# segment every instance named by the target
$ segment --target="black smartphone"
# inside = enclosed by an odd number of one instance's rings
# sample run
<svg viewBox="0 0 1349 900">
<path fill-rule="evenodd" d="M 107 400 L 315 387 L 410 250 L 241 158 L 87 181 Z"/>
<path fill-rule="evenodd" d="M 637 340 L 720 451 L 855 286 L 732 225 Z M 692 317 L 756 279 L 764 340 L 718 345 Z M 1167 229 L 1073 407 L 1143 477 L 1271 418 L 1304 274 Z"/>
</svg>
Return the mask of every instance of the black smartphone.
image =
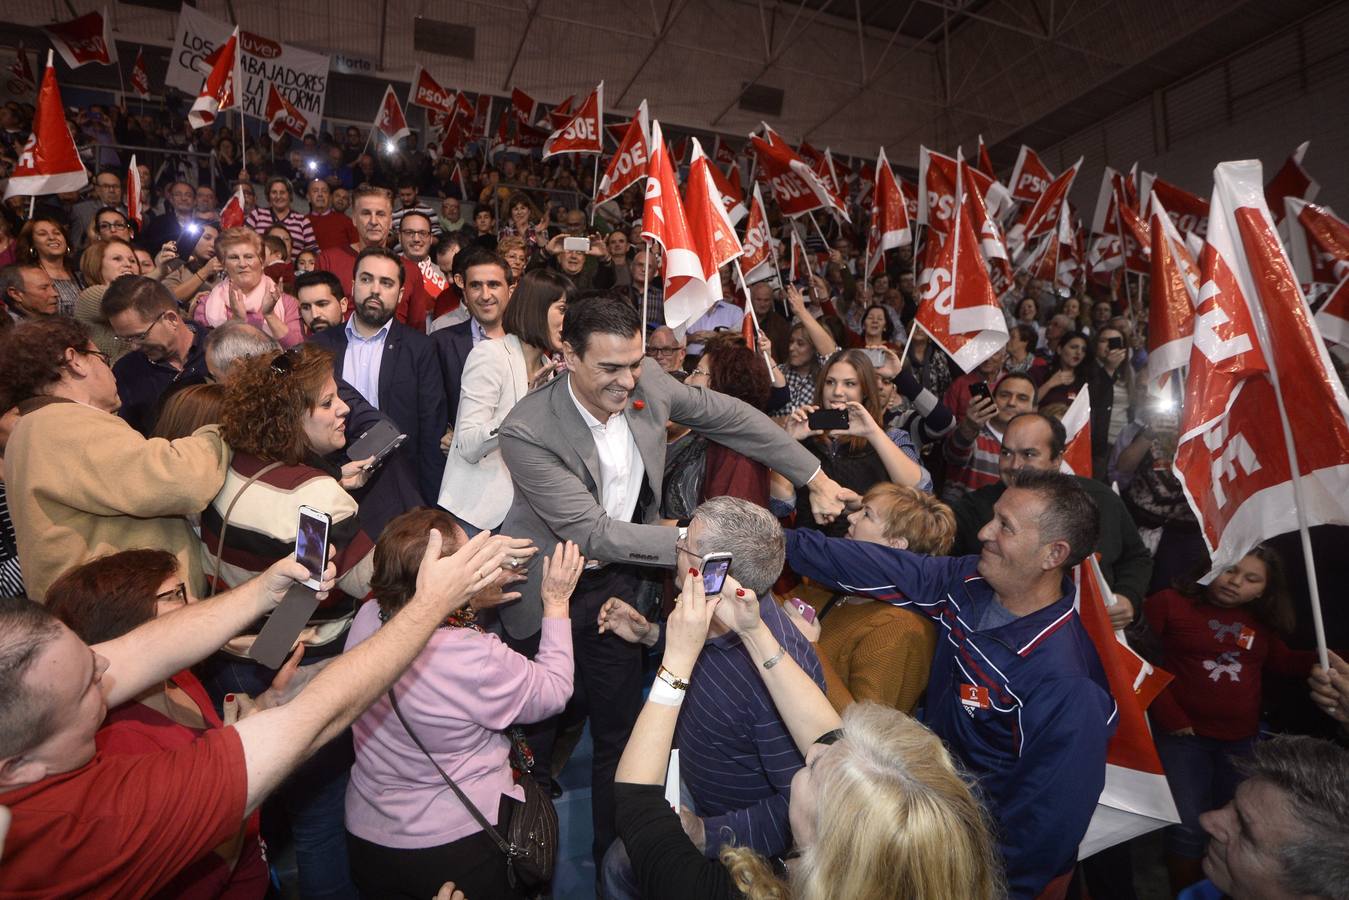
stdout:
<svg viewBox="0 0 1349 900">
<path fill-rule="evenodd" d="M 1108 349 L 1113 350 L 1124 349 L 1124 338 L 1117 336 L 1107 338 Z"/>
<path fill-rule="evenodd" d="M 732 554 L 727 552 L 713 552 L 705 555 L 702 560 L 701 575 L 703 579 L 705 595 L 709 597 L 715 596 L 721 592 L 732 561 Z"/>
<path fill-rule="evenodd" d="M 972 398 L 981 398 L 991 400 L 992 398 L 991 393 L 987 384 L 983 382 L 974 382 L 969 385 L 969 392 Z"/>
<path fill-rule="evenodd" d="M 847 409 L 830 409 L 820 409 L 808 414 L 807 425 L 811 430 L 826 431 L 847 430 L 849 418 Z"/>
<path fill-rule="evenodd" d="M 374 457 L 370 468 L 377 466 L 406 440 L 407 435 L 400 432 L 397 426 L 387 419 L 382 419 L 352 442 L 347 449 L 348 458 L 353 461 Z"/>
</svg>

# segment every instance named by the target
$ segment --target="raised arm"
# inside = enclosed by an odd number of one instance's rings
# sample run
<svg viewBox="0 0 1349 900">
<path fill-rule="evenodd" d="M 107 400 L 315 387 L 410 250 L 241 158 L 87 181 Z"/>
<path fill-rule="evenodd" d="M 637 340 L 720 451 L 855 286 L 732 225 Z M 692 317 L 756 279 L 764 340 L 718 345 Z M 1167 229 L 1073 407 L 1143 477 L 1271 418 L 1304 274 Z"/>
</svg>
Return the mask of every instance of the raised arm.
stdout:
<svg viewBox="0 0 1349 900">
<path fill-rule="evenodd" d="M 791 309 L 803 326 L 807 336 L 818 354 L 825 357 L 832 356 L 838 349 L 838 345 L 831 333 L 820 324 L 808 310 L 804 297 L 795 285 L 789 283 L 786 287 L 787 298 Z"/>
</svg>

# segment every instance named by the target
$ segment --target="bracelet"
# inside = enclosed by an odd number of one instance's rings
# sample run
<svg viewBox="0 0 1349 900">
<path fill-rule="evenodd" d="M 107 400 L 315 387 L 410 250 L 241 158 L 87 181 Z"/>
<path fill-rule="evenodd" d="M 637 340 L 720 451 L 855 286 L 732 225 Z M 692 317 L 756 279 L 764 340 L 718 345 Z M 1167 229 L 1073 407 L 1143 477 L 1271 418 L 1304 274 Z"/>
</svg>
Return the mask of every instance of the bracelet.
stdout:
<svg viewBox="0 0 1349 900">
<path fill-rule="evenodd" d="M 653 684 L 648 696 L 648 701 L 664 706 L 677 707 L 681 705 L 686 695 L 686 690 L 676 689 L 663 679 L 658 679 Z"/>
<path fill-rule="evenodd" d="M 689 685 L 689 681 L 676 675 L 663 665 L 661 665 L 658 670 L 656 677 L 661 681 L 667 684 L 673 689 L 681 691 L 686 691 Z"/>
<path fill-rule="evenodd" d="M 766 660 L 762 664 L 765 669 L 771 669 L 779 663 L 785 655 L 785 648 L 780 645 L 777 654 Z"/>
</svg>

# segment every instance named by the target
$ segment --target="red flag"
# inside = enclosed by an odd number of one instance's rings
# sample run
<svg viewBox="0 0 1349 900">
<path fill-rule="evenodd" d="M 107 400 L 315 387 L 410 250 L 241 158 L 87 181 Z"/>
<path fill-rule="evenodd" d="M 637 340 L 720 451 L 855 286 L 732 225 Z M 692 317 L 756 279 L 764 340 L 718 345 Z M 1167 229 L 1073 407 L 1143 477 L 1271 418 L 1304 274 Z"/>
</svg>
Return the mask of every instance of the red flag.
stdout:
<svg viewBox="0 0 1349 900">
<path fill-rule="evenodd" d="M 715 140 L 712 157 L 718 166 L 736 167 L 736 151 L 730 144 L 718 135 Z"/>
<path fill-rule="evenodd" d="M 978 174 L 967 162 L 961 161 L 960 166 L 966 187 L 965 212 L 978 239 L 981 253 L 989 268 L 990 280 L 996 293 L 1000 296 L 1014 286 L 1012 266 L 1002 230 L 988 206 L 977 179 L 970 176 Z"/>
<path fill-rule="evenodd" d="M 727 178 L 716 164 L 708 164 L 708 175 L 718 192 L 722 204 L 731 224 L 735 225 L 748 214 L 743 190 L 739 183 L 738 172 L 736 172 L 734 180 Z"/>
<path fill-rule="evenodd" d="M 515 137 L 509 146 L 518 151 L 530 151 L 544 147 L 550 136 L 549 132 L 545 129 L 530 125 L 517 123 Z"/>
<path fill-rule="evenodd" d="M 684 136 L 674 145 L 672 158 L 674 166 L 678 168 L 686 163 L 689 149 L 689 136 Z"/>
<path fill-rule="evenodd" d="M 814 169 L 824 161 L 824 154 L 805 141 L 802 141 L 797 149 L 796 154 L 799 158 L 806 162 Z"/>
<path fill-rule="evenodd" d="M 1349 224 L 1335 215 L 1330 208 L 1310 203 L 1294 197 L 1287 197 L 1285 201 L 1289 226 L 1291 260 L 1299 281 L 1303 285 L 1326 284 L 1335 285 L 1349 275 Z"/>
<path fill-rule="evenodd" d="M 1200 273 L 1196 263 L 1160 201 L 1154 196 L 1150 199 L 1152 212 L 1149 294 L 1149 310 L 1147 378 L 1150 383 L 1162 385 L 1166 374 L 1188 364 L 1191 352 L 1195 311 L 1200 283 Z"/>
<path fill-rule="evenodd" d="M 684 328 L 712 306 L 717 296 L 708 285 L 688 221 L 678 193 L 676 180 L 668 149 L 662 138 L 659 122 L 653 122 L 646 185 L 646 195 L 641 234 L 659 243 L 664 250 L 664 308 L 666 324 L 682 336 Z"/>
<path fill-rule="evenodd" d="M 1088 478 L 1093 477 L 1091 434 L 1090 419 L 1091 413 L 1089 392 L 1084 386 L 1077 394 L 1068 407 L 1061 420 L 1066 433 L 1066 440 L 1060 466 L 1062 472 Z"/>
<path fill-rule="evenodd" d="M 1200 197 L 1166 182 L 1148 173 L 1143 173 L 1139 196 L 1146 197 L 1155 194 L 1164 205 L 1177 229 L 1183 234 L 1192 232 L 1202 240 L 1206 236 L 1209 213 L 1209 202 Z"/>
<path fill-rule="evenodd" d="M 770 277 L 776 268 L 773 256 L 772 241 L 760 188 L 757 183 L 753 186 L 746 230 L 743 242 L 744 254 L 737 260 L 746 283 L 752 283 Z"/>
<path fill-rule="evenodd" d="M 141 201 L 143 186 L 139 169 L 134 152 L 131 156 L 125 184 L 125 205 L 127 210 L 128 218 L 136 224 L 138 230 L 143 227 L 143 213 Z"/>
<path fill-rule="evenodd" d="M 906 211 L 911 223 L 920 222 L 918 215 L 919 207 L 919 195 L 917 187 L 902 178 L 898 178 L 898 183 L 905 202 Z"/>
<path fill-rule="evenodd" d="M 759 169 L 770 187 L 780 210 L 785 216 L 796 217 L 818 209 L 829 209 L 849 221 L 842 202 L 808 165 L 791 151 L 770 129 L 776 143 L 751 136 L 750 143 L 759 163 Z"/>
<path fill-rule="evenodd" d="M 534 123 L 538 102 L 523 91 L 517 88 L 512 88 L 511 103 L 511 109 L 516 120 L 523 125 L 530 125 Z"/>
<path fill-rule="evenodd" d="M 411 82 L 407 104 L 439 112 L 446 115 L 450 114 L 454 107 L 454 92 L 443 87 L 422 67 L 418 65 Z"/>
<path fill-rule="evenodd" d="M 950 234 L 942 242 L 934 235 L 930 242 L 928 257 L 920 278 L 920 301 L 916 321 L 965 373 L 972 371 L 992 354 L 1005 347 L 1008 337 L 1006 320 L 991 284 L 977 241 L 967 215 L 962 213 L 963 203 L 957 201 Z M 963 177 L 958 167 L 956 188 L 957 196 L 963 196 Z"/>
<path fill-rule="evenodd" d="M 205 61 L 210 67 L 201 89 L 188 115 L 189 121 L 194 129 L 199 129 L 213 124 L 219 113 L 236 106 L 238 101 L 234 83 L 238 66 L 239 30 L 237 26 L 227 41 L 206 57 Z"/>
<path fill-rule="evenodd" d="M 552 130 L 559 130 L 566 126 L 571 120 L 575 114 L 572 110 L 572 105 L 575 101 L 575 95 L 571 95 L 553 108 L 547 115 Z"/>
<path fill-rule="evenodd" d="M 499 118 L 494 144 L 498 149 L 505 148 L 509 143 L 509 125 L 515 113 L 515 107 L 511 106 L 503 109 Z"/>
<path fill-rule="evenodd" d="M 240 185 L 234 194 L 221 210 L 220 217 L 220 228 L 222 232 L 229 228 L 243 226 L 245 219 L 244 187 Z"/>
<path fill-rule="evenodd" d="M 876 165 L 876 175 L 872 195 L 871 220 L 866 251 L 867 269 L 866 276 L 870 276 L 883 266 L 885 251 L 912 244 L 911 227 L 903 196 L 882 147 Z"/>
<path fill-rule="evenodd" d="M 297 138 L 302 138 L 308 129 L 308 119 L 295 105 L 279 92 L 274 83 L 269 82 L 265 117 L 268 123 L 268 133 L 273 141 L 279 141 L 283 134 L 290 134 Z"/>
<path fill-rule="evenodd" d="M 29 89 L 36 89 L 37 81 L 28 60 L 27 53 L 22 42 L 19 42 L 16 54 L 16 61 L 10 67 L 11 73 Z"/>
<path fill-rule="evenodd" d="M 1277 225 L 1283 221 L 1285 213 L 1284 198 L 1294 198 L 1309 202 L 1313 200 L 1319 192 L 1320 186 L 1310 175 L 1303 166 L 1303 159 L 1310 143 L 1304 142 L 1297 147 L 1271 179 L 1264 189 L 1266 203 Z"/>
<path fill-rule="evenodd" d="M 472 120 L 471 136 L 474 140 L 486 138 L 490 121 L 490 111 L 492 99 L 491 95 L 481 94 L 477 99 Z"/>
<path fill-rule="evenodd" d="M 107 16 L 96 10 L 71 21 L 44 26 L 44 30 L 51 40 L 53 46 L 71 69 L 90 63 L 109 65 L 117 61 L 115 44 L 111 38 Z"/>
<path fill-rule="evenodd" d="M 23 147 L 5 190 L 5 198 L 17 195 L 37 196 L 78 190 L 88 184 L 89 179 L 66 122 L 64 109 L 54 67 L 53 53 L 49 51 L 47 64 L 38 94 L 32 132 Z"/>
<path fill-rule="evenodd" d="M 388 85 L 377 112 L 373 127 L 377 129 L 391 142 L 396 142 L 409 135 L 411 131 L 406 119 L 402 108 L 393 90 L 392 85 Z"/>
<path fill-rule="evenodd" d="M 150 97 L 150 84 L 148 70 L 144 58 L 142 49 L 138 49 L 136 58 L 131 71 L 129 81 L 136 94 L 143 99 Z"/>
<path fill-rule="evenodd" d="M 440 155 L 445 158 L 458 158 L 469 141 L 469 133 L 471 118 L 457 109 L 452 113 L 448 127 L 444 130 L 439 149 Z"/>
<path fill-rule="evenodd" d="M 1208 234 L 1201 261 L 1202 279 L 1175 467 L 1210 550 L 1212 568 L 1204 582 L 1239 561 L 1252 547 L 1269 537 L 1299 529 L 1299 525 L 1349 524 L 1349 405 L 1281 245 L 1264 201 L 1259 161 L 1241 161 L 1217 165 Z M 1297 484 L 1288 446 L 1296 449 Z"/>
<path fill-rule="evenodd" d="M 617 151 L 609 162 L 597 191 L 595 201 L 596 205 L 612 200 L 646 175 L 649 158 L 649 124 L 646 100 L 642 100 L 631 122 L 627 126 Z"/>
<path fill-rule="evenodd" d="M 1324 339 L 1345 346 L 1349 346 L 1349 276 L 1346 277 L 1335 289 L 1315 316 L 1315 321 Z"/>
<path fill-rule="evenodd" d="M 1115 600 L 1094 555 L 1074 568 L 1079 616 L 1084 630 L 1094 644 L 1117 708 L 1118 723 L 1107 749 L 1106 780 L 1093 817 L 1079 848 L 1079 858 L 1090 856 L 1108 847 L 1180 820 L 1145 715 L 1145 710 L 1172 679 L 1171 673 L 1156 669 L 1136 654 L 1111 626 L 1107 606 Z"/>
<path fill-rule="evenodd" d="M 946 234 L 949 229 L 954 207 L 954 187 L 956 180 L 957 160 L 924 147 L 920 147 L 920 160 L 918 190 L 918 215 L 916 221 L 929 226 L 939 233 Z M 967 166 L 963 183 L 977 188 L 991 215 L 997 219 L 1011 203 L 1011 197 L 1002 185 L 971 166 Z"/>
<path fill-rule="evenodd" d="M 793 282 L 800 280 L 807 280 L 813 273 L 809 256 L 799 238 L 795 227 L 790 227 L 790 245 L 789 280 Z"/>
<path fill-rule="evenodd" d="M 1008 249 L 1014 254 L 1019 254 L 1022 247 L 1039 236 L 1050 233 L 1058 227 L 1062 207 L 1067 201 L 1067 196 L 1082 162 L 1081 157 L 1075 164 L 1044 187 L 1024 218 L 1010 229 L 1007 237 Z"/>
<path fill-rule="evenodd" d="M 1055 178 L 1032 149 L 1023 144 L 1013 170 L 1009 187 L 1011 195 L 1014 199 L 1034 203 Z"/>
<path fill-rule="evenodd" d="M 600 153 L 604 150 L 601 127 L 603 120 L 603 81 L 596 88 L 566 122 L 549 136 L 543 146 L 543 159 L 566 153 Z"/>
<path fill-rule="evenodd" d="M 996 174 L 990 159 L 987 147 L 980 133 L 978 136 L 977 159 L 977 166 L 978 170 L 991 179 L 996 180 Z"/>
<path fill-rule="evenodd" d="M 742 254 L 743 249 L 725 210 L 721 193 L 715 182 L 715 169 L 696 138 L 691 140 L 691 163 L 685 191 L 685 208 L 694 246 L 701 260 L 704 279 L 713 298 L 720 299 L 722 294 L 719 270 Z"/>
</svg>

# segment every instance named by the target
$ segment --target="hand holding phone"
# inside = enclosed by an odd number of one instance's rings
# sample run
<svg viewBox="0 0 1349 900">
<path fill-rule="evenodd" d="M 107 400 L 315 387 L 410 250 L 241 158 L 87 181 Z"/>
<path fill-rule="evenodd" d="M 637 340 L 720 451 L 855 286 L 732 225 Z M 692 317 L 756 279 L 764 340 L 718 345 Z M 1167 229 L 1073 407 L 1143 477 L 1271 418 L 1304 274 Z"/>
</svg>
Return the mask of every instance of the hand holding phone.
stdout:
<svg viewBox="0 0 1349 900">
<path fill-rule="evenodd" d="M 972 398 L 981 398 L 987 400 L 991 400 L 992 398 L 990 390 L 988 386 L 985 382 L 980 382 L 976 381 L 969 384 L 969 392 Z"/>
<path fill-rule="evenodd" d="M 321 588 L 323 572 L 327 565 L 328 541 L 328 534 L 331 524 L 331 517 L 326 513 L 303 505 L 299 507 L 295 553 L 296 558 L 308 571 L 309 576 L 302 584 L 316 591 Z"/>
<path fill-rule="evenodd" d="M 807 419 L 807 426 L 814 431 L 842 431 L 848 428 L 849 417 L 847 409 L 830 409 L 818 409 L 808 414 Z"/>
</svg>

